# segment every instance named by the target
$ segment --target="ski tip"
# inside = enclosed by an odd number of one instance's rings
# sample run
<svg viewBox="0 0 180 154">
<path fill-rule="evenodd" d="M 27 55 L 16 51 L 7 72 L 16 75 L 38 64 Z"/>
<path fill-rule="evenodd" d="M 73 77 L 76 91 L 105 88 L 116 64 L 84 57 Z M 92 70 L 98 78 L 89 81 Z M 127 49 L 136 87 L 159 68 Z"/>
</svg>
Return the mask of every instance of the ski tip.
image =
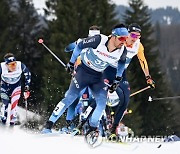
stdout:
<svg viewBox="0 0 180 154">
<path fill-rule="evenodd" d="M 38 42 L 38 43 L 42 44 L 40 43 L 43 43 L 43 39 L 39 39 Z"/>
</svg>

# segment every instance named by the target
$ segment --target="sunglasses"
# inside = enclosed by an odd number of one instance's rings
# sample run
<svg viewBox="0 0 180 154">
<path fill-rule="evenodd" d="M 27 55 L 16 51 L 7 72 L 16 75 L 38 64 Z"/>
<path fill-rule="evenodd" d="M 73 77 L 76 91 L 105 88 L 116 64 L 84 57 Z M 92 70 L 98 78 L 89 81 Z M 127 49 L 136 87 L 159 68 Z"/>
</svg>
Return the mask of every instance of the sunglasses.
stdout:
<svg viewBox="0 0 180 154">
<path fill-rule="evenodd" d="M 17 65 L 17 63 L 15 62 L 12 63 L 12 62 L 6 65 L 10 66 L 8 67 L 13 67 Z"/>
<path fill-rule="evenodd" d="M 121 36 L 115 36 L 119 39 L 117 40 L 124 42 L 122 41 L 126 41 L 127 37 Z"/>
<path fill-rule="evenodd" d="M 142 35 L 133 34 L 135 33 L 130 33 L 130 36 L 133 38 L 138 38 Z"/>
</svg>

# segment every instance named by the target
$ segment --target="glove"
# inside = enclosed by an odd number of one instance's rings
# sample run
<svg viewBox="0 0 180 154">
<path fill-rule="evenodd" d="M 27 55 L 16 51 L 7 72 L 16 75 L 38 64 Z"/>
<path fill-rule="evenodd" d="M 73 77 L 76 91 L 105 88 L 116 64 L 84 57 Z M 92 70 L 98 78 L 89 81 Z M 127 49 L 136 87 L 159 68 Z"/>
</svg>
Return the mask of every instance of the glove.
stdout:
<svg viewBox="0 0 180 154">
<path fill-rule="evenodd" d="M 25 86 L 24 91 L 24 97 L 25 99 L 29 98 L 30 95 L 29 88 L 30 90 L 29 86 Z"/>
<path fill-rule="evenodd" d="M 70 62 L 66 65 L 66 67 L 65 68 L 68 73 L 71 74 L 73 73 L 74 69 L 74 64 Z"/>
<path fill-rule="evenodd" d="M 149 75 L 147 76 L 146 77 L 146 81 L 149 86 L 153 89 L 155 88 L 155 83 L 152 79 L 150 75 Z"/>
<path fill-rule="evenodd" d="M 122 77 L 116 77 L 116 78 L 113 82 L 113 83 L 109 88 L 109 92 L 112 93 L 115 91 L 117 90 L 115 89 L 117 89 L 119 85 L 121 80 L 122 80 Z"/>
</svg>

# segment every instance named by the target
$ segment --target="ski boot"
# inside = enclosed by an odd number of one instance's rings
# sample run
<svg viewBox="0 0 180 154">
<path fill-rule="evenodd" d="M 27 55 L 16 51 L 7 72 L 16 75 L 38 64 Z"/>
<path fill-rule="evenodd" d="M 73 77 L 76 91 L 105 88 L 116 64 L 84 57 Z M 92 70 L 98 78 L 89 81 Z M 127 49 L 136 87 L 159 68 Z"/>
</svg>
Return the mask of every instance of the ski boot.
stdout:
<svg viewBox="0 0 180 154">
<path fill-rule="evenodd" d="M 45 124 L 45 128 L 42 128 L 44 129 L 40 132 L 43 134 L 48 134 L 52 133 L 52 130 L 51 130 L 53 126 L 54 123 L 51 121 L 47 121 L 46 126 Z"/>
<path fill-rule="evenodd" d="M 75 128 L 75 122 L 76 124 L 75 120 L 70 121 L 69 119 L 67 122 L 67 126 L 69 133 L 72 133 L 74 128 Z"/>
<path fill-rule="evenodd" d="M 6 121 L 7 121 L 6 117 L 1 117 L 0 122 L 2 123 L 0 124 L 6 125 Z"/>
<path fill-rule="evenodd" d="M 116 134 L 116 127 L 118 126 L 113 126 L 111 127 L 109 132 L 107 132 L 107 137 L 108 141 L 113 142 L 118 142 L 118 136 Z"/>
<path fill-rule="evenodd" d="M 61 134 L 69 134 L 69 131 L 67 127 L 64 127 L 60 129 L 59 132 Z"/>
<path fill-rule="evenodd" d="M 1 119 L 1 123 L 2 125 L 6 125 L 6 120 Z"/>
<path fill-rule="evenodd" d="M 95 147 L 99 146 L 102 142 L 102 136 L 100 134 L 99 130 L 95 127 L 90 127 L 86 134 L 85 135 L 85 140 L 90 146 L 94 148 Z"/>
<path fill-rule="evenodd" d="M 72 136 L 80 135 L 81 133 L 80 129 L 76 128 L 74 128 L 71 133 Z"/>
</svg>

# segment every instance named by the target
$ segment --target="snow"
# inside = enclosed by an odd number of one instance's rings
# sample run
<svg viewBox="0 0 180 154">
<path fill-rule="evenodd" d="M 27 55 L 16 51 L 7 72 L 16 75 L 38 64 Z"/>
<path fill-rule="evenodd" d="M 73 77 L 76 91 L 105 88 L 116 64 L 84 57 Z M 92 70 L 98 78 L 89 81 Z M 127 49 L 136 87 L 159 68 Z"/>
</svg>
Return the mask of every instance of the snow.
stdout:
<svg viewBox="0 0 180 154">
<path fill-rule="evenodd" d="M 26 110 L 21 107 L 17 106 L 17 114 L 18 112 L 20 122 L 26 121 Z M 40 121 L 42 117 L 38 114 L 31 111 L 27 110 L 27 117 L 28 119 L 32 119 L 36 121 Z"/>
<path fill-rule="evenodd" d="M 36 121 L 41 121 L 42 117 L 38 114 L 28 110 L 27 111 L 23 108 L 19 106 L 17 106 L 17 114 L 18 120 L 22 123 L 26 122 L 27 120 Z M 8 109 L 8 113 L 10 113 L 11 104 L 10 106 L 9 104 Z M 10 116 L 9 118 L 10 115 L 8 114 L 7 123 L 9 123 L 10 119 L 9 121 Z M 2 102 L 0 102 L 0 108 L 2 106 Z M 1 112 L 0 115 L 1 117 Z"/>
<path fill-rule="evenodd" d="M 71 137 L 70 135 L 55 133 L 51 135 L 45 135 L 35 132 L 30 131 L 24 128 L 23 130 L 20 126 L 14 126 L 14 128 L 10 128 L 8 125 L 4 126 L 0 123 L 0 154 L 13 154 L 11 153 L 18 154 L 48 154 L 65 153 L 70 154 L 68 153 L 77 154 L 112 154 L 110 153 L 116 154 L 120 153 L 129 154 L 170 154 L 168 153 L 176 154 L 180 154 L 180 142 L 168 143 L 160 142 L 162 143 L 147 143 L 147 142 L 123 144 L 117 143 L 110 143 L 104 142 L 99 146 L 95 148 L 91 148 L 84 140 L 84 137 Z M 18 112 L 20 117 L 20 121 L 23 123 L 26 119 L 26 110 L 18 106 Z M 28 119 L 33 119 L 38 121 L 43 117 L 27 110 Z"/>
<path fill-rule="evenodd" d="M 141 143 L 123 144 L 111 143 L 107 143 L 103 142 L 99 147 L 93 148 L 89 147 L 85 142 L 83 137 L 72 137 L 69 135 L 62 134 L 46 135 L 29 132 L 30 131 L 20 129 L 18 125 L 13 128 L 9 128 L 9 126 L 0 126 L 0 153 L 3 154 L 33 154 L 31 153 L 38 154 L 38 153 L 45 154 L 67 153 L 80 154 L 101 154 L 99 153 L 106 154 L 114 153 L 135 154 L 145 154 L 143 153 L 150 154 L 168 154 L 170 153 L 175 154 L 179 154 L 180 152 L 180 142 L 169 143 L 147 143 L 145 142 Z M 161 144 L 160 148 L 157 147 Z"/>
</svg>

